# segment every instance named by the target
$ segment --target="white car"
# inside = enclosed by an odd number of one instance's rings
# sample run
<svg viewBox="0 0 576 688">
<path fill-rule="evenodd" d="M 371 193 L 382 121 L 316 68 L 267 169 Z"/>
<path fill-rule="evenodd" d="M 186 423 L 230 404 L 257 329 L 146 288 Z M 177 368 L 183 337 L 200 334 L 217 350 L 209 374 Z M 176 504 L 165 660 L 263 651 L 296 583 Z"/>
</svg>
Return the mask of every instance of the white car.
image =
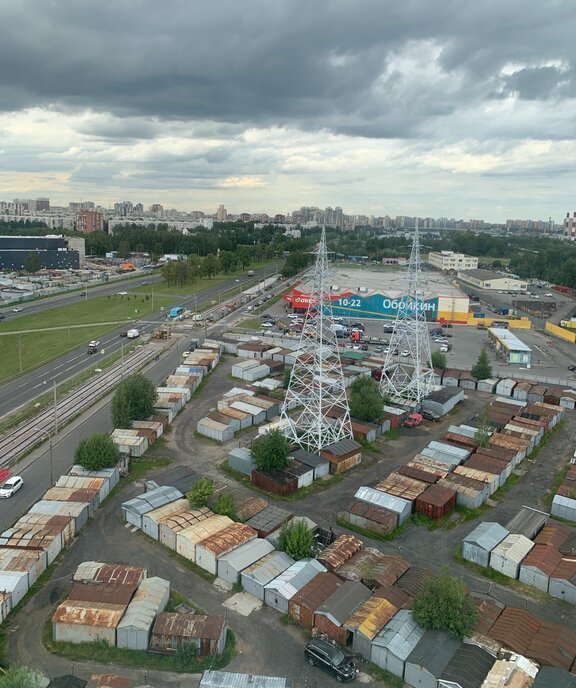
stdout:
<svg viewBox="0 0 576 688">
<path fill-rule="evenodd" d="M 0 488 L 0 498 L 9 498 L 23 486 L 23 479 L 19 476 L 13 476 L 8 478 Z"/>
<path fill-rule="evenodd" d="M 97 347 L 100 345 L 100 341 L 98 340 L 91 340 L 88 345 L 89 348 L 93 347 Z"/>
<path fill-rule="evenodd" d="M 127 296 L 128 294 L 128 292 L 126 291 L 120 291 L 116 293 L 118 294 L 116 295 L 121 296 Z"/>
<path fill-rule="evenodd" d="M 276 325 L 274 323 L 268 322 L 264 322 L 260 324 L 262 328 L 272 328 Z"/>
<path fill-rule="evenodd" d="M 23 308 L 21 307 L 17 307 L 13 308 L 13 310 L 14 313 L 18 313 L 23 311 Z"/>
<path fill-rule="evenodd" d="M 449 350 L 449 346 L 446 344 L 444 344 L 440 346 L 440 352 L 445 353 L 447 353 Z"/>
<path fill-rule="evenodd" d="M 408 350 L 403 350 L 400 355 L 403 357 L 409 357 L 410 355 L 410 351 Z"/>
<path fill-rule="evenodd" d="M 140 335 L 140 333 L 138 329 L 131 329 L 127 331 L 127 338 L 131 339 L 138 338 Z"/>
<path fill-rule="evenodd" d="M 553 297 L 553 294 L 551 293 L 545 293 L 544 296 L 547 297 Z"/>
</svg>

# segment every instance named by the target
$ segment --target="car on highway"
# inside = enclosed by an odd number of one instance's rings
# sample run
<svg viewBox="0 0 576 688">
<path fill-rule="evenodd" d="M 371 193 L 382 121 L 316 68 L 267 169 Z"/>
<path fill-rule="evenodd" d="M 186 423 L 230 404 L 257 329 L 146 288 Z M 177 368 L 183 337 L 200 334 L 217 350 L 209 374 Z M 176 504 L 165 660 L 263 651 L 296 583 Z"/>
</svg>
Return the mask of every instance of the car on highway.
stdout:
<svg viewBox="0 0 576 688">
<path fill-rule="evenodd" d="M 4 483 L 0 488 L 0 498 L 9 498 L 23 486 L 23 479 L 19 476 L 10 476 Z"/>
<path fill-rule="evenodd" d="M 98 353 L 98 348 L 96 347 L 88 347 L 87 352 L 87 354 L 91 354 L 90 355 Z"/>
<path fill-rule="evenodd" d="M 6 318 L 5 314 L 0 314 L 0 321 L 5 319 Z"/>
<path fill-rule="evenodd" d="M 118 294 L 116 295 L 121 296 L 127 296 L 128 294 L 128 292 L 126 291 L 120 291 L 116 293 Z"/>
<path fill-rule="evenodd" d="M 127 331 L 127 338 L 134 339 L 134 338 L 138 338 L 140 335 L 140 333 L 138 329 L 131 329 Z"/>
<path fill-rule="evenodd" d="M 100 345 L 100 341 L 98 340 L 91 340 L 88 345 L 90 347 L 97 347 Z"/>
<path fill-rule="evenodd" d="M 569 371 L 576 372 L 576 365 L 570 365 L 568 368 Z"/>
<path fill-rule="evenodd" d="M 313 638 L 307 644 L 305 650 L 305 656 L 310 666 L 317 666 L 325 671 L 335 677 L 338 682 L 351 682 L 356 676 L 357 670 L 350 656 L 345 653 L 339 646 L 327 640 L 320 638 Z"/>
<path fill-rule="evenodd" d="M 12 309 L 14 313 L 18 313 L 23 311 L 23 308 L 21 307 L 16 307 Z"/>
<path fill-rule="evenodd" d="M 81 297 L 85 297 L 86 295 L 86 291 L 83 291 L 79 293 L 80 298 Z"/>
<path fill-rule="evenodd" d="M 123 338 L 127 337 L 128 333 L 127 331 L 123 331 L 121 332 L 120 332 L 119 336 Z"/>
</svg>

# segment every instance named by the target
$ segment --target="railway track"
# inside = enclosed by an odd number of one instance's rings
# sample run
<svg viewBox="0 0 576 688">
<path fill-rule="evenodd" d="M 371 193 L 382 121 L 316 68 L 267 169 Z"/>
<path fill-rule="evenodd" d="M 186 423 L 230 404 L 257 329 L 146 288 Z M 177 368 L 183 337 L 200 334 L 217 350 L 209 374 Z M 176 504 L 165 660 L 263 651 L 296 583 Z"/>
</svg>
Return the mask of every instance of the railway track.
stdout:
<svg viewBox="0 0 576 688">
<path fill-rule="evenodd" d="M 124 359 L 123 365 L 119 362 L 101 374 L 87 382 L 59 401 L 56 410 L 58 427 L 63 426 L 74 417 L 85 411 L 99 398 L 110 392 L 123 376 L 136 371 L 157 355 L 158 350 L 145 347 L 136 350 Z M 55 412 L 53 408 L 49 408 L 24 422 L 0 438 L 0 467 L 11 467 L 21 455 L 28 451 L 45 438 L 48 433 L 53 434 L 55 423 Z"/>
</svg>

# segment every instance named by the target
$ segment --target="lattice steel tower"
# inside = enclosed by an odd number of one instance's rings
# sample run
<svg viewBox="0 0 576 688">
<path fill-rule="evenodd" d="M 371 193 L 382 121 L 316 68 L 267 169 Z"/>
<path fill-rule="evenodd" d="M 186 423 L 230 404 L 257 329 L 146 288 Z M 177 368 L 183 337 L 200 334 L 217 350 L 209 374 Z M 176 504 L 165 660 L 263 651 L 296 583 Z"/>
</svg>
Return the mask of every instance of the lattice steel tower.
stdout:
<svg viewBox="0 0 576 688">
<path fill-rule="evenodd" d="M 399 397 L 409 402 L 419 402 L 432 391 L 434 375 L 431 360 L 430 340 L 425 316 L 422 280 L 421 275 L 419 233 L 416 225 L 408 267 L 405 292 L 399 299 L 399 306 L 386 356 L 384 369 L 388 374 L 382 376 L 380 383 L 381 394 L 393 397 Z"/>
<path fill-rule="evenodd" d="M 288 422 L 284 434 L 308 451 L 316 453 L 322 448 L 345 438 L 353 438 L 350 416 L 335 328 L 329 290 L 328 266 L 325 229 L 322 229 L 313 276 L 313 286 L 308 307 L 304 319 L 299 345 L 299 354 L 292 369 L 290 381 L 281 412 L 281 418 Z"/>
</svg>

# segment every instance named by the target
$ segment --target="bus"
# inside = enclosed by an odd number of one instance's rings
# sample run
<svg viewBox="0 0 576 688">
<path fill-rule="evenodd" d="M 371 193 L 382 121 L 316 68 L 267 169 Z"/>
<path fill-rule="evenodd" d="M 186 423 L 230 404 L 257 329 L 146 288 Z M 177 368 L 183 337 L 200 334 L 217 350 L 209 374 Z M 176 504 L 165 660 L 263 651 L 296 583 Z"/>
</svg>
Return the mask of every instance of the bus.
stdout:
<svg viewBox="0 0 576 688">
<path fill-rule="evenodd" d="M 183 307 L 172 307 L 169 313 L 169 317 L 174 319 L 182 316 L 184 312 L 184 311 Z"/>
</svg>

